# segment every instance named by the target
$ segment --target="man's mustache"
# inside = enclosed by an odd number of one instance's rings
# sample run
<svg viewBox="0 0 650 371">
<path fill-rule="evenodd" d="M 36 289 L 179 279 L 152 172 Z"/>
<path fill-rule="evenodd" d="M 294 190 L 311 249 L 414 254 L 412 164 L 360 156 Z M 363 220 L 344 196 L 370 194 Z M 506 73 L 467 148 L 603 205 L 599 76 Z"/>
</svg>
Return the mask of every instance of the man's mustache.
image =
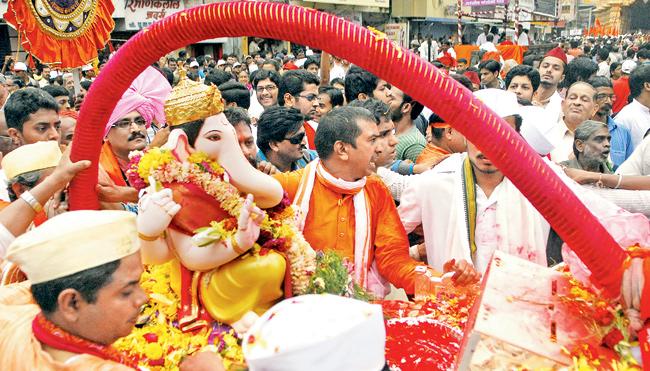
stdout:
<svg viewBox="0 0 650 371">
<path fill-rule="evenodd" d="M 132 141 L 140 138 L 142 139 L 146 139 L 145 135 L 139 132 L 135 132 L 128 136 L 127 142 L 128 141 Z"/>
</svg>

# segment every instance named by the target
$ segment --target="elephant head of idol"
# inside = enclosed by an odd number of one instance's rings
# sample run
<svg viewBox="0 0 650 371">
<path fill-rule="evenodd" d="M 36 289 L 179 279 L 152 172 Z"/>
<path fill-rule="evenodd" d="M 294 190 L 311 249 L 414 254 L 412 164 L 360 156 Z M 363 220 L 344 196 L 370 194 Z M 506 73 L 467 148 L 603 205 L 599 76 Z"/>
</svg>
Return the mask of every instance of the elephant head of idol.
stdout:
<svg viewBox="0 0 650 371">
<path fill-rule="evenodd" d="M 241 193 L 252 193 L 259 207 L 266 208 L 274 206 L 282 200 L 283 192 L 278 181 L 254 168 L 245 157 L 239 145 L 236 132 L 223 113 L 224 103 L 220 93 L 216 86 L 209 86 L 189 80 L 181 73 L 180 81 L 174 89 L 165 103 L 165 116 L 172 130 L 165 147 L 170 149 L 180 161 L 184 161 L 194 152 L 203 152 L 225 169 L 230 181 Z"/>
</svg>

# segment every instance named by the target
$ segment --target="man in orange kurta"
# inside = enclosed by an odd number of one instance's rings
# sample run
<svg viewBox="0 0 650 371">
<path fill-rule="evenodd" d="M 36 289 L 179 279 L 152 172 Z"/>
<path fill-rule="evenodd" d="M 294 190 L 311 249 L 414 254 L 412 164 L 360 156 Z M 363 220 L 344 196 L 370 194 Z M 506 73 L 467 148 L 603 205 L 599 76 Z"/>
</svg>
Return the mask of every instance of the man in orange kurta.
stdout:
<svg viewBox="0 0 650 371">
<path fill-rule="evenodd" d="M 451 154 L 465 151 L 465 140 L 464 136 L 454 129 L 440 117 L 433 113 L 429 119 L 429 125 L 426 132 L 427 145 L 417 159 L 416 164 L 421 164 L 433 167 L 445 159 Z"/>
<path fill-rule="evenodd" d="M 375 169 L 374 161 L 381 149 L 379 135 L 374 117 L 365 110 L 353 107 L 337 108 L 321 119 L 315 141 L 320 160 L 316 160 L 303 169 L 293 172 L 274 175 L 281 183 L 289 197 L 301 212 L 299 223 L 307 240 L 315 250 L 332 250 L 352 263 L 354 262 L 355 281 L 378 298 L 388 293 L 386 280 L 410 294 L 414 294 L 416 277 L 427 267 L 409 257 L 409 242 L 389 191 L 379 178 L 371 175 Z M 463 268 L 453 267 L 462 276 Z"/>
</svg>

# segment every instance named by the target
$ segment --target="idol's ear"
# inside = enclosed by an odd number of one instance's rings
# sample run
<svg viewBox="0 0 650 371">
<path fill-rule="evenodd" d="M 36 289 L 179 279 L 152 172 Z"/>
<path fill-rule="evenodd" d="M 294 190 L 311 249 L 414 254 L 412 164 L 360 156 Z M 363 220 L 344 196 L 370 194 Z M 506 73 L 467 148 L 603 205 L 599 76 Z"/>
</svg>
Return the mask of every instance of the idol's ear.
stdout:
<svg viewBox="0 0 650 371">
<path fill-rule="evenodd" d="M 184 162 L 190 156 L 193 151 L 188 142 L 187 136 L 183 130 L 178 129 L 172 130 L 168 138 L 167 142 L 162 148 L 170 149 L 174 155 L 179 161 Z"/>
</svg>

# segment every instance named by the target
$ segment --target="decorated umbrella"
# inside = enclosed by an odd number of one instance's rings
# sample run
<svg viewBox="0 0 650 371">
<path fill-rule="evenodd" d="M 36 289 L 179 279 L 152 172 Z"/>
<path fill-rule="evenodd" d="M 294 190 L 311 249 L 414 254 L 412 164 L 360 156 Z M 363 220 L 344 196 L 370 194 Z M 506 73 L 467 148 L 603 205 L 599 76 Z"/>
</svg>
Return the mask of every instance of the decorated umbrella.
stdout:
<svg viewBox="0 0 650 371">
<path fill-rule="evenodd" d="M 114 9 L 111 0 L 9 0 L 7 11 L 4 15 L 4 19 L 17 30 L 19 43 L 29 53 L 45 64 L 50 64 L 63 68 L 72 68 L 81 66 L 89 63 L 97 58 L 97 50 L 103 48 L 106 44 L 114 27 L 112 16 Z"/>
</svg>

